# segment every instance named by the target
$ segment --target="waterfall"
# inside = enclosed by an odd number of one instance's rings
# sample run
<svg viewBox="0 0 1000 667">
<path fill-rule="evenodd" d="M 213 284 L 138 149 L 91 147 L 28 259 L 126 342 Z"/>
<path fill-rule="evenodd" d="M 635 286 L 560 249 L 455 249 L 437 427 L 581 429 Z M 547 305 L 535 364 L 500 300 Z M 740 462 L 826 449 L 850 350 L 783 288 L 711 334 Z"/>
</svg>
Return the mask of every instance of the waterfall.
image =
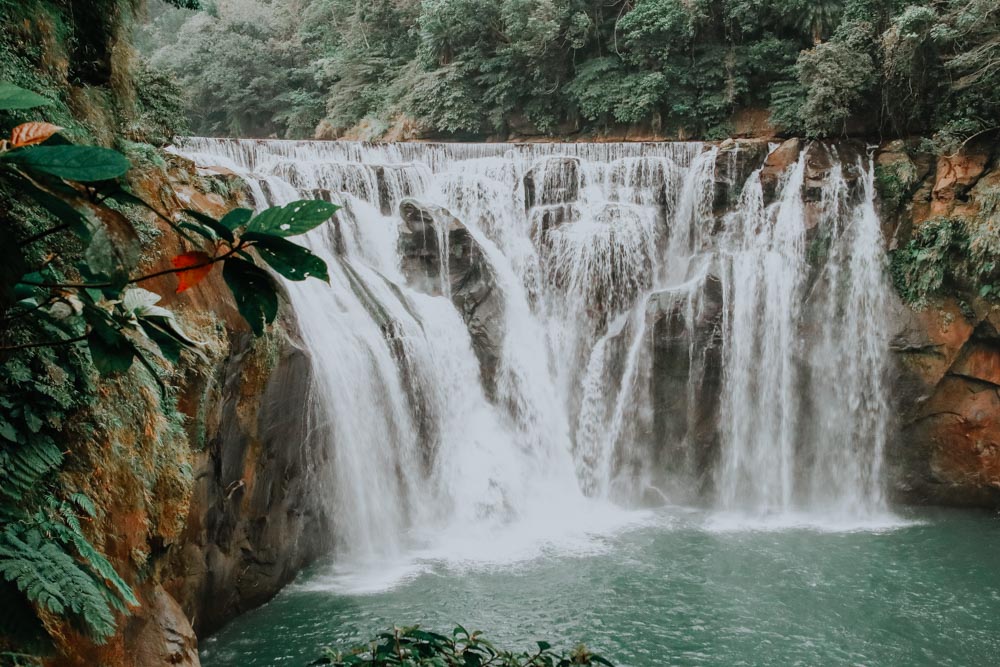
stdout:
<svg viewBox="0 0 1000 667">
<path fill-rule="evenodd" d="M 331 455 L 327 495 L 343 553 L 361 558 L 392 555 L 421 545 L 421 535 L 462 526 L 505 526 L 534 516 L 557 522 L 604 507 L 693 501 L 757 516 L 804 512 L 861 517 L 884 511 L 882 464 L 888 408 L 886 397 L 887 340 L 878 324 L 887 307 L 884 245 L 875 206 L 872 166 L 866 156 L 842 162 L 830 146 L 810 145 L 783 169 L 765 160 L 767 152 L 692 143 L 528 144 L 387 144 L 189 139 L 173 149 L 205 169 L 225 167 L 246 179 L 258 208 L 318 196 L 342 205 L 334 223 L 309 233 L 305 242 L 330 265 L 331 283 L 289 283 L 287 288 L 315 369 L 311 416 Z"/>
</svg>

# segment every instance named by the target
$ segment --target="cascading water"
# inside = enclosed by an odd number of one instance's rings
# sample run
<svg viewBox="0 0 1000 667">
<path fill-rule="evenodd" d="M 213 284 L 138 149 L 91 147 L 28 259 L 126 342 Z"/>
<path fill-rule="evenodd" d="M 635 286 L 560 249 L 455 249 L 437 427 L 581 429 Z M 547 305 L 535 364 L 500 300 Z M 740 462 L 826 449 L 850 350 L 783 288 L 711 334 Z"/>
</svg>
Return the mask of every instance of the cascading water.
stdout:
<svg viewBox="0 0 1000 667">
<path fill-rule="evenodd" d="M 883 384 L 887 345 L 876 323 L 887 306 L 883 248 L 868 161 L 842 165 L 824 146 L 809 147 L 765 189 L 764 168 L 739 176 L 740 150 L 693 143 L 633 144 L 368 144 L 187 139 L 176 150 L 204 167 L 226 167 L 246 177 L 259 207 L 319 196 L 343 205 L 335 224 L 311 233 L 307 243 L 330 264 L 331 286 L 312 281 L 288 286 L 315 369 L 313 416 L 331 453 L 331 497 L 345 554 L 371 558 L 421 546 L 409 530 L 447 532 L 457 526 L 496 527 L 534 520 L 589 524 L 597 507 L 702 500 L 726 510 L 777 516 L 799 511 L 860 517 L 885 510 L 880 478 L 887 409 Z M 811 153 L 825 155 L 831 166 L 820 176 L 808 172 Z M 476 315 L 483 303 L 492 304 L 492 316 Z"/>
</svg>

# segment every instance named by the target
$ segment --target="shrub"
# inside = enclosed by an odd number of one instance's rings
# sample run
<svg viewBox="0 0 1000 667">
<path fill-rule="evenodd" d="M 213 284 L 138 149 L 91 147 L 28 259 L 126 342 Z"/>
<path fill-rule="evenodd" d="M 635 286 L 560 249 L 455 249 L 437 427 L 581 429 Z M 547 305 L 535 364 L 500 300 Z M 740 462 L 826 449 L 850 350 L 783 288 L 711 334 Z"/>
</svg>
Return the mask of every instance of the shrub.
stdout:
<svg viewBox="0 0 1000 667">
<path fill-rule="evenodd" d="M 582 645 L 568 653 L 554 651 L 548 642 L 537 642 L 537 651 L 512 652 L 498 649 L 478 632 L 469 633 L 463 626 L 456 627 L 450 636 L 422 630 L 417 626 L 392 629 L 381 633 L 365 645 L 346 651 L 326 649 L 323 656 L 312 664 L 339 667 L 357 666 L 384 667 L 395 666 L 418 667 L 550 667 L 570 667 L 574 665 L 602 665 L 613 667 L 609 661 L 601 656 L 590 652 Z"/>
</svg>

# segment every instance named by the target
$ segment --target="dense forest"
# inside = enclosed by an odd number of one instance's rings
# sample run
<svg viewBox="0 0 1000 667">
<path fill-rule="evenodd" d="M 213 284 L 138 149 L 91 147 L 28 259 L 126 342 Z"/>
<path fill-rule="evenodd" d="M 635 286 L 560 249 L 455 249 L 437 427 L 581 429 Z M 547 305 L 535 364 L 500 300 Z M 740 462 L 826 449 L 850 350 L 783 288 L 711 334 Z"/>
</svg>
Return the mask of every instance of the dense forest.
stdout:
<svg viewBox="0 0 1000 667">
<path fill-rule="evenodd" d="M 995 129 L 1000 115 L 1000 5 L 993 0 L 599 0 L 373 0 L 365 3 L 354 0 L 203 0 L 200 12 L 155 4 L 139 41 L 156 69 L 173 71 L 186 100 L 192 131 L 199 134 L 285 137 L 336 136 L 362 123 L 374 137 L 403 117 L 427 134 L 468 138 L 511 135 L 597 133 L 622 125 L 641 125 L 662 136 L 718 138 L 741 132 L 739 118 L 754 114 L 781 133 L 814 136 L 866 135 L 873 137 L 927 135 L 943 150 L 952 150 L 969 137 Z"/>
</svg>

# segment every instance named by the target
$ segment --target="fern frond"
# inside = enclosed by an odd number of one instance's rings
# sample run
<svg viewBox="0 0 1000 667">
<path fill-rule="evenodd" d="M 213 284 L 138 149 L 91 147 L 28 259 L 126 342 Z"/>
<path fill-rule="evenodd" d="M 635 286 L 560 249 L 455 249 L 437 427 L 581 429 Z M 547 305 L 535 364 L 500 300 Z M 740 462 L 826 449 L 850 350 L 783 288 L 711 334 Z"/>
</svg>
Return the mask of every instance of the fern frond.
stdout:
<svg viewBox="0 0 1000 667">
<path fill-rule="evenodd" d="M 0 477 L 4 482 L 0 489 L 0 494 L 12 501 L 19 501 L 26 495 L 37 488 L 40 481 L 57 470 L 62 465 L 63 455 L 61 448 L 50 438 L 40 437 L 32 440 L 30 444 L 12 448 L 4 448 L 4 456 L 0 458 Z"/>
<path fill-rule="evenodd" d="M 111 564 L 86 538 L 81 531 L 79 523 L 65 503 L 60 508 L 60 516 L 66 523 L 53 523 L 50 528 L 54 537 L 67 547 L 72 547 L 79 555 L 83 562 L 97 578 L 109 588 L 107 599 L 120 611 L 127 611 L 127 605 L 137 606 L 139 602 L 131 588 L 120 576 Z"/>
<path fill-rule="evenodd" d="M 17 587 L 30 602 L 53 613 L 73 618 L 99 642 L 115 632 L 115 616 L 109 602 L 105 584 L 89 571 L 72 555 L 68 553 L 61 542 L 45 538 L 37 527 L 9 526 L 0 535 L 0 576 Z M 70 531 L 64 525 L 52 524 L 53 532 Z M 98 554 L 98 563 L 112 570 L 106 560 Z"/>
</svg>

